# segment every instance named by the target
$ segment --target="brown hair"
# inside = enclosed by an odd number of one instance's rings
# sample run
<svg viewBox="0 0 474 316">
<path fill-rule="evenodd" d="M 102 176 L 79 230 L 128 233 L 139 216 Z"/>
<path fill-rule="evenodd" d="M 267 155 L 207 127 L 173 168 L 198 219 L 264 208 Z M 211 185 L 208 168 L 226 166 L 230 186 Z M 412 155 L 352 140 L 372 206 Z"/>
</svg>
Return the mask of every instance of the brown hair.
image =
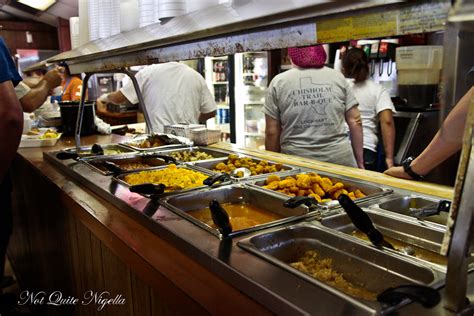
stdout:
<svg viewBox="0 0 474 316">
<path fill-rule="evenodd" d="M 345 52 L 342 60 L 343 72 L 346 77 L 355 79 L 356 83 L 365 81 L 368 77 L 369 73 L 369 61 L 367 56 L 363 50 L 359 48 L 352 48 Z"/>
</svg>

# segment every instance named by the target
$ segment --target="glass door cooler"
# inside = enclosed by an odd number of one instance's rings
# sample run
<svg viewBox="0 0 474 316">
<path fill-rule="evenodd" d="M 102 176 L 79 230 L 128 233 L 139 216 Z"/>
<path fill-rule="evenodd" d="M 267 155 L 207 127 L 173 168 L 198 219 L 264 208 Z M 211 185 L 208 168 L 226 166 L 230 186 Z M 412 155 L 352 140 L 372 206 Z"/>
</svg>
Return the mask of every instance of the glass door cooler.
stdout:
<svg viewBox="0 0 474 316">
<path fill-rule="evenodd" d="M 230 141 L 230 113 L 229 98 L 228 59 L 227 55 L 220 57 L 207 57 L 204 59 L 205 65 L 205 80 L 210 91 L 214 96 L 215 101 L 217 105 L 217 111 L 216 116 L 212 119 L 208 120 L 207 125 L 210 128 L 217 128 L 221 130 L 223 135 L 222 140 L 226 141 Z"/>
<path fill-rule="evenodd" d="M 235 54 L 235 119 L 236 144 L 242 146 L 264 149 L 265 131 L 265 119 L 263 111 L 263 107 L 266 89 L 268 84 L 268 56 L 266 52 L 255 52 L 253 53 L 239 53 Z"/>
</svg>

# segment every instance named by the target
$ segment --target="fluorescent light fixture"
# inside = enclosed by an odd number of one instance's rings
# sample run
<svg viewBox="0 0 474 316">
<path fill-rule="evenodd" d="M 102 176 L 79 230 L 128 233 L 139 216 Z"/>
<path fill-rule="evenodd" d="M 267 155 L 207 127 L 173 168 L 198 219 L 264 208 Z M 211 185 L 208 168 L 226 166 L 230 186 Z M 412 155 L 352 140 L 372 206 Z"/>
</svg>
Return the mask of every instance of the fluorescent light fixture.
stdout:
<svg viewBox="0 0 474 316">
<path fill-rule="evenodd" d="M 28 6 L 41 11 L 45 11 L 54 4 L 56 3 L 56 0 L 17 0 L 17 2 L 21 3 Z"/>
</svg>

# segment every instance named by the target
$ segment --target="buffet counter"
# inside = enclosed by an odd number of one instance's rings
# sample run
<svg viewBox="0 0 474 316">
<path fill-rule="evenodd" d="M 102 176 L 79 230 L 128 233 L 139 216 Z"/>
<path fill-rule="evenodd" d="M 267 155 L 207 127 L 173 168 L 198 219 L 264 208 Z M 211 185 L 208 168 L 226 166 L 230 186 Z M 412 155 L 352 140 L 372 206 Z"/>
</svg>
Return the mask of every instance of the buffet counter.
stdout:
<svg viewBox="0 0 474 316">
<path fill-rule="evenodd" d="M 85 304 L 64 302 L 58 306 L 35 304 L 34 308 L 45 311 L 50 315 L 91 315 L 99 313 L 120 315 L 217 314 L 255 315 L 276 314 L 289 315 L 319 313 L 368 315 L 375 310 L 354 302 L 346 303 L 329 291 L 323 290 L 285 270 L 239 247 L 236 243 L 251 236 L 247 235 L 223 241 L 154 201 L 141 196 L 121 193 L 122 203 L 105 198 L 102 192 L 112 186 L 107 178 L 99 174 L 87 175 L 91 185 L 68 176 L 64 170 L 72 169 L 79 175 L 91 172 L 87 167 L 74 161 L 64 164 L 63 169 L 44 159 L 43 152 L 60 150 L 74 145 L 73 138 L 62 138 L 55 147 L 20 149 L 12 167 L 13 188 L 14 232 L 10 243 L 9 256 L 22 288 L 31 292 L 62 293 L 63 297 L 81 298 L 93 294 L 96 300 Z M 403 192 L 424 194 L 445 199 L 452 199 L 453 188 L 392 178 L 381 174 L 276 153 L 238 148 L 233 145 L 220 143 L 210 147 L 228 150 L 274 161 L 358 179 L 381 185 L 399 189 Z M 112 135 L 83 137 L 83 144 L 124 142 L 124 137 Z M 406 313 L 435 313 L 412 303 Z M 445 313 L 439 303 L 438 314 Z M 109 301 L 97 299 L 101 295 Z"/>
</svg>

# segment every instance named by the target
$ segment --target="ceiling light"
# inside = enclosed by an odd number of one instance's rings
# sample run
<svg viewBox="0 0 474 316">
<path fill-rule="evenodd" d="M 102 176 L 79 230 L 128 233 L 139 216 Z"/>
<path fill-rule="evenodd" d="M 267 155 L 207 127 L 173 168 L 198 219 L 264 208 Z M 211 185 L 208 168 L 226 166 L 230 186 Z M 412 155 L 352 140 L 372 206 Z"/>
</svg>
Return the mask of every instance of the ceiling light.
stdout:
<svg viewBox="0 0 474 316">
<path fill-rule="evenodd" d="M 45 11 L 54 4 L 56 3 L 56 0 L 17 0 L 18 2 L 33 8 L 41 11 Z"/>
</svg>

